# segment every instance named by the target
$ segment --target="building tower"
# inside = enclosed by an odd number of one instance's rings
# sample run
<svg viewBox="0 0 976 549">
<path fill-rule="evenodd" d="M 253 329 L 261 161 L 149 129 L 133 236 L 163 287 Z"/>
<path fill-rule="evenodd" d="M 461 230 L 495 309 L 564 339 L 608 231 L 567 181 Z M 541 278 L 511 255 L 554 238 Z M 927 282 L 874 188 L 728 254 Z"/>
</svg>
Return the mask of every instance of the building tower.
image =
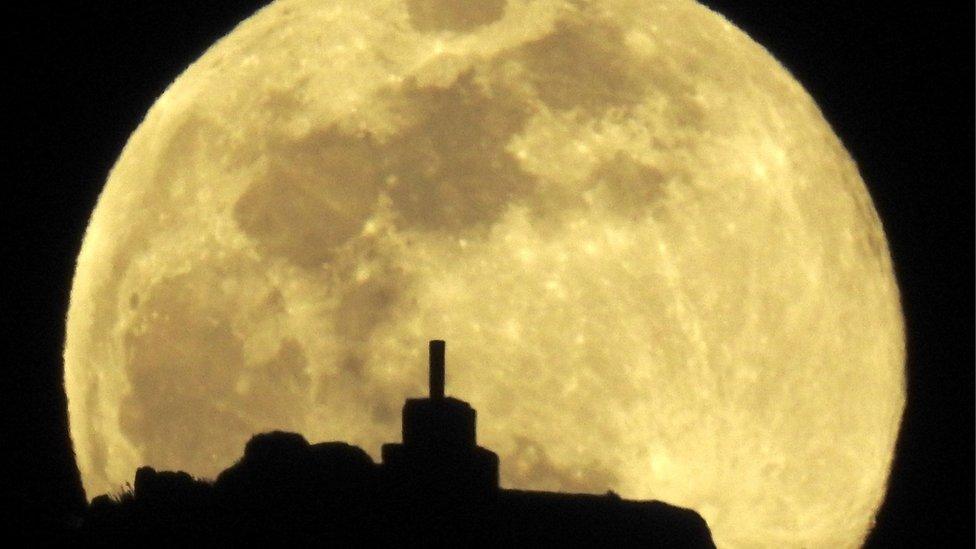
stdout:
<svg viewBox="0 0 976 549">
<path fill-rule="evenodd" d="M 497 494 L 499 461 L 495 453 L 476 445 L 476 412 L 467 402 L 445 396 L 445 341 L 433 340 L 429 342 L 429 398 L 407 399 L 402 412 L 402 443 L 385 444 L 382 448 L 383 467 L 392 485 L 423 497 L 450 499 L 482 499 Z"/>
</svg>

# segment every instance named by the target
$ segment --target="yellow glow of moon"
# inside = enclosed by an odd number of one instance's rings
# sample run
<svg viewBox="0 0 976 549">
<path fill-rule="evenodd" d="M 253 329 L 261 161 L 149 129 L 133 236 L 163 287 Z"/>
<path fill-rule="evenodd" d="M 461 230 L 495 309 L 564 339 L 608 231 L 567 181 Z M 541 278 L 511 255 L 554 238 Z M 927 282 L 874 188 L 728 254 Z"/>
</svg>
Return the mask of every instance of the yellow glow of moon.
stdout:
<svg viewBox="0 0 976 549">
<path fill-rule="evenodd" d="M 250 434 L 274 428 L 301 431 L 311 440 L 346 440 L 377 456 L 381 442 L 398 440 L 401 402 L 424 392 L 425 340 L 448 339 L 448 390 L 479 409 L 481 443 L 499 452 L 505 486 L 570 491 L 616 491 L 627 497 L 659 499 L 700 511 L 721 546 L 853 546 L 862 540 L 883 497 L 904 400 L 904 337 L 899 298 L 881 225 L 855 165 L 806 92 L 769 54 L 721 17 L 689 0 L 561 2 L 410 0 L 279 0 L 247 20 L 187 69 L 153 106 L 112 170 L 85 237 L 72 290 L 65 355 L 72 437 L 89 495 L 115 489 L 143 463 L 209 477 L 234 461 Z"/>
</svg>

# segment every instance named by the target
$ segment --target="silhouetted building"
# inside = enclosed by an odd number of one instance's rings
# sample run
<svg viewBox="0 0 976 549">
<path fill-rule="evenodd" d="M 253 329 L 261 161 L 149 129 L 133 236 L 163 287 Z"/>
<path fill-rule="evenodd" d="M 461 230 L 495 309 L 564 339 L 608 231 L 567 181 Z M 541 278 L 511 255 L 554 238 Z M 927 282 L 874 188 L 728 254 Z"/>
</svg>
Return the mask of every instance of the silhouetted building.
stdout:
<svg viewBox="0 0 976 549">
<path fill-rule="evenodd" d="M 498 491 L 499 461 L 496 454 L 477 445 L 476 434 L 476 412 L 467 402 L 444 396 L 445 372 L 444 358 L 445 346 L 444 341 L 431 341 L 429 345 L 430 391 L 428 399 L 408 399 L 403 407 L 402 444 L 392 443 L 383 445 L 382 456 L 385 478 L 391 489 L 403 490 L 404 494 L 451 499 L 466 498 L 485 499 Z"/>
<path fill-rule="evenodd" d="M 265 543 L 332 544 L 518 545 L 535 544 L 575 546 L 714 547 L 708 527 L 696 512 L 655 501 L 628 501 L 613 495 L 570 494 L 500 489 L 498 455 L 477 445 L 475 410 L 466 402 L 445 396 L 444 341 L 430 341 L 430 397 L 407 400 L 403 408 L 402 443 L 384 444 L 379 466 L 360 448 L 337 442 L 310 445 L 300 434 L 277 432 L 255 435 L 246 446 L 244 456 L 211 484 L 182 473 L 158 472 L 145 466 L 137 471 L 134 491 L 114 500 L 103 495 L 93 500 L 80 534 L 82 542 L 100 544 L 147 542 L 156 543 L 261 544 Z"/>
</svg>

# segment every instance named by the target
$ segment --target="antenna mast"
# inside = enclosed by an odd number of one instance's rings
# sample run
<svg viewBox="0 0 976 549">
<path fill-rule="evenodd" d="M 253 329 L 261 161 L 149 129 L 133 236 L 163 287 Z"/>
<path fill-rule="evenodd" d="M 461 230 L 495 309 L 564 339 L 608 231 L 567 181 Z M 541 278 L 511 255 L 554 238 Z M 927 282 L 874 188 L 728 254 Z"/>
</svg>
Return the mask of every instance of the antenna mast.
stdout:
<svg viewBox="0 0 976 549">
<path fill-rule="evenodd" d="M 445 391 L 445 341 L 441 340 L 431 340 L 429 343 L 429 398 L 432 400 L 443 400 Z"/>
</svg>

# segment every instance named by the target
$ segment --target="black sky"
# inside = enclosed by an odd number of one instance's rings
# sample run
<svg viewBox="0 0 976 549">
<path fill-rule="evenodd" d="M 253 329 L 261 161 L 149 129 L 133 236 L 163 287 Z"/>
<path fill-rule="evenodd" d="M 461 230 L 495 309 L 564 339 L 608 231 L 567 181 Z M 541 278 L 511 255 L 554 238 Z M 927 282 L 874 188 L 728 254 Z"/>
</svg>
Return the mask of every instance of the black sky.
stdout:
<svg viewBox="0 0 976 549">
<path fill-rule="evenodd" d="M 888 498 L 871 541 L 874 546 L 943 544 L 973 537 L 974 407 L 974 276 L 974 51 L 972 2 L 891 3 L 818 1 L 758 2 L 710 0 L 706 2 L 770 50 L 807 88 L 857 161 L 887 230 L 907 317 L 909 353 L 909 401 Z M 265 2 L 216 0 L 104 1 L 99 2 L 39 3 L 32 7 L 6 6 L 5 50 L 12 59 L 2 80 L 6 129 L 3 265 L 10 281 L 0 294 L 7 345 L 2 385 L 5 401 L 16 404 L 17 412 L 7 417 L 2 447 L 19 465 L 7 477 L 24 510 L 49 509 L 56 513 L 79 503 L 80 495 L 67 437 L 60 353 L 73 265 L 90 212 L 112 163 L 148 108 L 174 77 L 219 37 Z"/>
</svg>

